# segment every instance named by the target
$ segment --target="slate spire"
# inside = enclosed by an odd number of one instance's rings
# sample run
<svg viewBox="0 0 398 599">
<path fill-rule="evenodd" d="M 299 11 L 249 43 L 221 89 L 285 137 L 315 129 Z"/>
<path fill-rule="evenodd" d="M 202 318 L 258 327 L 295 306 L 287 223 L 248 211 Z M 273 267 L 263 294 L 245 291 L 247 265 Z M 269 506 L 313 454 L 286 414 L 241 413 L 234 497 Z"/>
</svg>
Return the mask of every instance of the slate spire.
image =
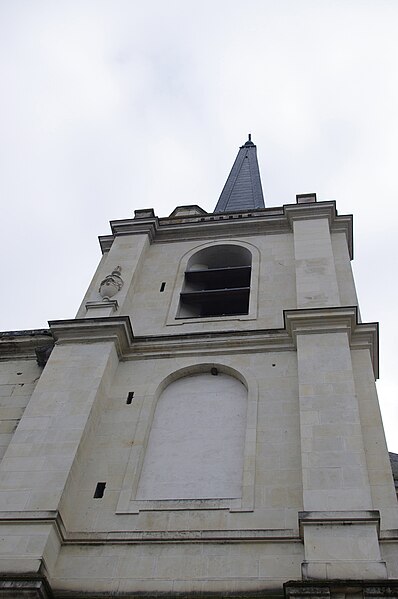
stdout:
<svg viewBox="0 0 398 599">
<path fill-rule="evenodd" d="M 248 139 L 245 144 L 241 146 L 219 199 L 214 212 L 243 211 L 265 207 L 257 158 L 257 153 L 255 144 L 251 140 L 251 134 L 249 134 Z"/>
</svg>

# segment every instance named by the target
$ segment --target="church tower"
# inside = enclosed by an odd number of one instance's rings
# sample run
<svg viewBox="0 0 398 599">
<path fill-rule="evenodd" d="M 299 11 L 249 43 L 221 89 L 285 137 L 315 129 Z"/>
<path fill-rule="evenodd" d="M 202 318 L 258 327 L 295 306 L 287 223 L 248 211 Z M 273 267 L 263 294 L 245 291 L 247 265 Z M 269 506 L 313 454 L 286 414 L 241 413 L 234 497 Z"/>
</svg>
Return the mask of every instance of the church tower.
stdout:
<svg viewBox="0 0 398 599">
<path fill-rule="evenodd" d="M 134 217 L 111 222 L 111 234 L 99 238 L 103 255 L 75 319 L 49 322 L 49 329 L 0 334 L 1 443 L 0 482 L 0 597 L 11 599 L 106 597 L 271 597 L 332 599 L 398 596 L 398 507 L 374 382 L 378 375 L 378 324 L 361 322 L 350 262 L 353 253 L 352 215 L 338 215 L 334 201 L 318 201 L 315 194 L 298 195 L 295 202 L 279 207 L 265 208 L 256 148 L 250 137 L 239 151 L 213 214 L 195 205 L 178 206 L 169 217 L 157 217 L 152 209 L 136 209 Z"/>
</svg>

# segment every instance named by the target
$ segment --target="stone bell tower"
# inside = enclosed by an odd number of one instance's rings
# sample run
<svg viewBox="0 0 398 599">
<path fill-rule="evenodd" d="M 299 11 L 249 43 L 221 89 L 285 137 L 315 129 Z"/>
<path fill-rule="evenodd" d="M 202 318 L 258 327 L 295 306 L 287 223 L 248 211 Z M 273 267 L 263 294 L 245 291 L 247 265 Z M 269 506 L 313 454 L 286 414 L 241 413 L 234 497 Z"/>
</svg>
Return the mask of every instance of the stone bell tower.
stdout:
<svg viewBox="0 0 398 599">
<path fill-rule="evenodd" d="M 334 201 L 317 201 L 315 194 L 298 195 L 295 202 L 278 207 L 265 208 L 255 145 L 250 138 L 239 151 L 213 214 L 195 205 L 178 206 L 169 217 L 158 218 L 152 209 L 136 209 L 134 217 L 111 222 L 111 234 L 99 238 L 103 255 L 75 319 L 49 322 L 49 330 L 10 332 L 0 334 L 1 427 L 3 452 L 0 467 L 0 597 L 150 597 L 236 596 L 241 597 L 398 597 L 398 508 L 374 382 L 378 375 L 378 324 L 361 322 L 350 262 L 352 255 L 352 216 L 338 214 Z"/>
</svg>

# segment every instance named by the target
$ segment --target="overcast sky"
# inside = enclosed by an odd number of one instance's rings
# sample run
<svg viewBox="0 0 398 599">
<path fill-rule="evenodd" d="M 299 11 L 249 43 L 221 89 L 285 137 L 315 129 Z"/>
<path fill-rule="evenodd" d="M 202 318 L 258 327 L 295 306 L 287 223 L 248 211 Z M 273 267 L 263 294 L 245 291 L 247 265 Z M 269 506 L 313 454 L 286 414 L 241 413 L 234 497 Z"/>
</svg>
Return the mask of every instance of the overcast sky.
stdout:
<svg viewBox="0 0 398 599">
<path fill-rule="evenodd" d="M 195 203 L 212 212 L 238 149 L 250 131 L 257 146 L 265 198 L 268 207 L 294 202 L 296 193 L 316 192 L 319 200 L 336 199 L 339 213 L 354 213 L 355 273 L 363 320 L 380 322 L 380 397 L 390 450 L 398 452 L 398 397 L 395 308 L 398 284 L 395 228 L 398 214 L 398 1 L 334 0 L 195 0 L 92 0 L 0 0 L 0 171 L 2 263 L 1 330 L 44 328 L 51 319 L 73 318 L 100 257 L 97 235 L 109 233 L 108 220 L 131 217 L 136 208 L 153 207 L 158 216 L 168 215 L 176 205 Z"/>
</svg>

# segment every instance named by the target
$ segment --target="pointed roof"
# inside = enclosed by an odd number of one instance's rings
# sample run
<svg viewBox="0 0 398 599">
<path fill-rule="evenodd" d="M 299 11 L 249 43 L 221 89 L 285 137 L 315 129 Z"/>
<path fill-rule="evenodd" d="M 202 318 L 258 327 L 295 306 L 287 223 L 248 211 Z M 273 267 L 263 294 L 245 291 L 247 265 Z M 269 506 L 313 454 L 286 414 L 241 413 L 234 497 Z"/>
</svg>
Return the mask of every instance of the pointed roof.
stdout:
<svg viewBox="0 0 398 599">
<path fill-rule="evenodd" d="M 251 140 L 251 135 L 249 135 L 248 141 L 240 148 L 225 185 L 222 191 L 214 212 L 243 211 L 265 207 L 257 158 L 257 153 L 255 144 Z"/>
</svg>

